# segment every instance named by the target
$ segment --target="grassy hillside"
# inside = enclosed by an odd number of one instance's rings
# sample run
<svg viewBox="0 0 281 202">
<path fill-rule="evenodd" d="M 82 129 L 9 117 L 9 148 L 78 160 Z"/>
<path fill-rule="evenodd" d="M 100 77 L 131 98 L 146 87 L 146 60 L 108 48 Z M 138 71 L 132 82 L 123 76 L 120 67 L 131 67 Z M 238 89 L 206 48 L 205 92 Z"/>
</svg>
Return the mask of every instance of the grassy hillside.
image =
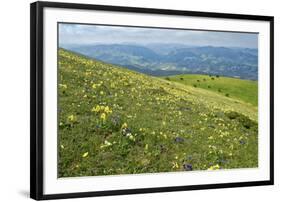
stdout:
<svg viewBox="0 0 281 202">
<path fill-rule="evenodd" d="M 258 167 L 257 111 L 255 107 L 225 96 L 206 90 L 141 74 L 112 65 L 88 59 L 60 49 L 59 54 L 59 139 L 59 177 L 105 175 L 162 172 L 177 171 L 206 170 Z"/>
<path fill-rule="evenodd" d="M 257 106 L 258 102 L 258 85 L 257 81 L 245 80 L 225 77 L 217 76 L 200 75 L 192 74 L 188 74 L 184 75 L 179 75 L 167 77 L 164 77 L 168 80 L 175 81 L 183 84 L 205 89 L 215 92 L 228 97 L 232 97 L 251 104 L 255 106 Z"/>
</svg>

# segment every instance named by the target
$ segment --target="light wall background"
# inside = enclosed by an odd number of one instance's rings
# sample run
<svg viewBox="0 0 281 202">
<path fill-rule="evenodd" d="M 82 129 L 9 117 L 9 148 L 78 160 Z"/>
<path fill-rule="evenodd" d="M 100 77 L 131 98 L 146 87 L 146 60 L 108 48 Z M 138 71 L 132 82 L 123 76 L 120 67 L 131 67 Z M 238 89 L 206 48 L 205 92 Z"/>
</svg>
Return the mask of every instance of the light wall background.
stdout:
<svg viewBox="0 0 281 202">
<path fill-rule="evenodd" d="M 30 0 L 16 0 L 10 1 L 6 0 L 1 2 L 0 9 L 0 120 L 0 202 L 13 201 L 19 202 L 31 200 L 29 196 L 29 32 L 29 6 Z M 262 201 L 280 201 L 281 191 L 281 160 L 280 156 L 281 150 L 281 92 L 278 87 L 281 86 L 281 61 L 279 56 L 281 53 L 281 14 L 280 9 L 281 3 L 277 0 L 177 0 L 168 1 L 158 0 L 136 0 L 132 1 L 126 0 L 68 0 L 77 3 L 84 3 L 157 8 L 217 12 L 264 15 L 271 15 L 275 16 L 275 186 L 268 186 L 241 188 L 234 188 L 211 190 L 178 192 L 122 196 L 92 198 L 76 199 L 71 199 L 67 201 L 79 201 L 114 202 L 143 201 L 147 202 L 154 201 L 190 201 L 195 202 L 199 201 L 216 202 L 224 201 L 232 202 L 253 201 L 257 202 Z"/>
</svg>

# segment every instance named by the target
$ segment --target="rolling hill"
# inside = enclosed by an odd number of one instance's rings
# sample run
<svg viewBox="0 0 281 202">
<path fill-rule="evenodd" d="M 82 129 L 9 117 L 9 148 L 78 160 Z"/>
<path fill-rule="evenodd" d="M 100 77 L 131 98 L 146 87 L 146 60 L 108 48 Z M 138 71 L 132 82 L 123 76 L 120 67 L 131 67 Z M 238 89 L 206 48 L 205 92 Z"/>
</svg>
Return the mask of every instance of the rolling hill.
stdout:
<svg viewBox="0 0 281 202">
<path fill-rule="evenodd" d="M 208 170 L 258 167 L 258 139 L 257 108 L 240 100 L 207 90 L 159 78 L 146 75 L 117 66 L 87 58 L 59 48 L 59 78 L 58 91 L 59 95 L 58 126 L 59 155 L 58 162 L 59 177 L 91 176 L 180 171 Z"/>
<path fill-rule="evenodd" d="M 246 80 L 238 79 L 219 76 L 214 76 L 190 74 L 184 75 L 177 75 L 173 76 L 165 77 L 165 79 L 172 81 L 178 82 L 183 84 L 195 87 L 206 89 L 220 94 L 229 97 L 235 98 L 240 100 L 251 104 L 257 107 L 258 101 L 258 81 Z"/>
<path fill-rule="evenodd" d="M 222 75 L 230 77 L 237 77 L 245 79 L 257 80 L 258 64 L 258 53 L 257 49 L 242 48 L 220 47 L 207 46 L 197 47 L 192 47 L 184 45 L 174 44 L 167 44 L 149 44 L 145 45 L 131 44 L 110 44 L 88 45 L 75 45 L 61 46 L 67 49 L 87 56 L 96 59 L 109 63 L 123 66 L 136 71 L 156 76 L 160 76 L 180 74 L 184 73 Z"/>
</svg>

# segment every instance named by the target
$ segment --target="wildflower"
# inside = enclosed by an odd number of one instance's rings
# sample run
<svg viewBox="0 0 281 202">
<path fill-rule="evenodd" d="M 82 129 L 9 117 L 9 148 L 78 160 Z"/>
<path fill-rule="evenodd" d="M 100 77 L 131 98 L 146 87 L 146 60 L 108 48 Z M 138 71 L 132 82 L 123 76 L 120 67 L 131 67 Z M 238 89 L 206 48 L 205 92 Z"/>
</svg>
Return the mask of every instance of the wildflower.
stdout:
<svg viewBox="0 0 281 202">
<path fill-rule="evenodd" d="M 106 114 L 104 113 L 103 112 L 100 116 L 100 117 L 104 122 L 106 118 Z"/>
<path fill-rule="evenodd" d="M 212 166 L 209 168 L 207 169 L 210 170 L 216 170 L 220 169 L 220 167 L 217 163 L 216 165 Z"/>
<path fill-rule="evenodd" d="M 86 152 L 81 156 L 84 158 L 88 156 L 88 152 Z"/>
<path fill-rule="evenodd" d="M 101 109 L 99 105 L 96 105 L 96 106 L 92 108 L 92 112 L 99 112 Z"/>
<path fill-rule="evenodd" d="M 108 146 L 111 146 L 112 144 L 112 143 L 106 140 L 105 140 L 104 144 Z"/>
<path fill-rule="evenodd" d="M 64 149 L 64 145 L 60 144 L 62 145 L 60 145 L 61 149 Z"/>
<path fill-rule="evenodd" d="M 173 162 L 172 164 L 173 164 L 172 168 L 179 168 L 179 166 L 177 162 Z"/>
<path fill-rule="evenodd" d="M 135 137 L 130 133 L 126 134 L 126 135 L 130 140 L 135 141 Z"/>
<path fill-rule="evenodd" d="M 65 84 L 59 84 L 59 87 L 66 89 L 67 89 L 67 85 Z"/>
<path fill-rule="evenodd" d="M 112 113 L 112 111 L 107 105 L 104 109 L 104 112 L 108 114 L 108 113 Z"/>
<path fill-rule="evenodd" d="M 175 140 L 176 143 L 180 143 L 184 142 L 184 138 L 180 137 L 176 137 Z"/>
<path fill-rule="evenodd" d="M 75 122 L 76 121 L 76 117 L 74 115 L 70 115 L 69 114 L 68 119 L 70 122 Z"/>
<path fill-rule="evenodd" d="M 93 84 L 92 87 L 94 89 L 96 89 L 97 85 L 95 84 Z"/>
<path fill-rule="evenodd" d="M 145 150 L 148 150 L 148 144 L 145 145 Z"/>
<path fill-rule="evenodd" d="M 101 149 L 104 148 L 112 146 L 112 143 L 106 140 L 103 142 L 105 143 L 100 146 Z"/>
<path fill-rule="evenodd" d="M 192 165 L 190 164 L 185 163 L 183 166 L 184 170 L 187 171 L 192 171 L 193 169 Z"/>
<path fill-rule="evenodd" d="M 127 123 L 123 123 L 121 127 L 123 129 L 128 127 Z"/>
<path fill-rule="evenodd" d="M 100 91 L 100 95 L 104 95 L 104 92 L 102 91 Z"/>
</svg>

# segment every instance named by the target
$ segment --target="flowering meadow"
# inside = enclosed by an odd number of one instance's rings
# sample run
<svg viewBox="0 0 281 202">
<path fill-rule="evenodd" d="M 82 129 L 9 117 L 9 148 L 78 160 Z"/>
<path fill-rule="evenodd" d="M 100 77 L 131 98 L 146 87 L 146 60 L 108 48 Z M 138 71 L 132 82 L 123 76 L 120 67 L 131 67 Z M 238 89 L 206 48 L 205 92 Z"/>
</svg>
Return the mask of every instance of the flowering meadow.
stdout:
<svg viewBox="0 0 281 202">
<path fill-rule="evenodd" d="M 258 167 L 258 119 L 257 106 L 232 96 L 226 96 L 220 93 L 163 78 L 154 77 L 131 71 L 127 69 L 87 58 L 59 48 L 58 109 L 58 165 L 59 177 L 93 176 L 165 172 L 173 172 L 177 171 L 188 172 L 199 170 L 213 170 L 217 172 L 221 169 L 248 168 Z"/>
</svg>

